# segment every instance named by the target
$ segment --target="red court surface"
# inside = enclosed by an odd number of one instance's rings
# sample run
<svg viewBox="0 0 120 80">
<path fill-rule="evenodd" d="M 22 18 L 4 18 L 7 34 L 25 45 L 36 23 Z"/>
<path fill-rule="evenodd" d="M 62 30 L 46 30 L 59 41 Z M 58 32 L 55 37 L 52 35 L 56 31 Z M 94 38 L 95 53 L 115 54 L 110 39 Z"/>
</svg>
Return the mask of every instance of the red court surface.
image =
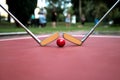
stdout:
<svg viewBox="0 0 120 80">
<path fill-rule="evenodd" d="M 120 80 L 120 36 L 90 36 L 85 42 L 82 46 L 77 46 L 74 44 L 67 41 L 66 40 L 66 45 L 62 48 L 57 47 L 56 42 L 57 41 L 55 41 L 48 45 L 44 47 L 40 47 L 32 38 L 9 39 L 10 40 L 1 39 L 0 42 L 0 80 Z M 78 39 L 81 39 L 80 35 Z M 44 39 L 42 38 L 40 37 L 40 39 Z"/>
</svg>

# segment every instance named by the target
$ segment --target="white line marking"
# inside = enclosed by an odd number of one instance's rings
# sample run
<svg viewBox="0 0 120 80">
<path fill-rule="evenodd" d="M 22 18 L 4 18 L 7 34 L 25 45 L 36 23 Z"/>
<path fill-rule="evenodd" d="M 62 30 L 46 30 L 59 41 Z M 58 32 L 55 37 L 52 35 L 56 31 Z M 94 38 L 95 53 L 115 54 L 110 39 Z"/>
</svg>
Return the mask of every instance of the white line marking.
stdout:
<svg viewBox="0 0 120 80">
<path fill-rule="evenodd" d="M 92 37 L 105 38 L 120 38 L 120 36 L 116 36 L 108 35 L 91 35 L 88 37 Z M 84 37 L 86 35 L 74 35 L 72 36 L 79 37 Z"/>
<path fill-rule="evenodd" d="M 0 33 L 0 36 L 12 35 L 17 34 L 15 35 L 23 34 L 27 34 L 27 32 L 10 32 L 8 33 Z"/>
<path fill-rule="evenodd" d="M 28 39 L 33 38 L 29 36 L 30 37 L 27 36 L 25 37 L 15 38 L 5 39 L 1 39 L 0 41 L 4 41 L 15 40 Z M 42 38 L 50 36 L 51 35 L 40 35 L 42 36 L 37 36 L 38 38 Z"/>
<path fill-rule="evenodd" d="M 92 37 L 105 38 L 120 38 L 120 36 L 116 36 L 106 35 L 91 35 L 88 37 Z M 0 41 L 4 41 L 15 40 L 28 39 L 33 38 L 29 36 L 28 38 L 28 36 L 26 37 L 15 38 L 7 39 L 1 39 Z M 36 37 L 41 38 L 42 38 L 50 36 L 51 35 L 41 35 Z M 84 37 L 86 35 L 73 35 L 71 36 L 78 37 Z"/>
</svg>

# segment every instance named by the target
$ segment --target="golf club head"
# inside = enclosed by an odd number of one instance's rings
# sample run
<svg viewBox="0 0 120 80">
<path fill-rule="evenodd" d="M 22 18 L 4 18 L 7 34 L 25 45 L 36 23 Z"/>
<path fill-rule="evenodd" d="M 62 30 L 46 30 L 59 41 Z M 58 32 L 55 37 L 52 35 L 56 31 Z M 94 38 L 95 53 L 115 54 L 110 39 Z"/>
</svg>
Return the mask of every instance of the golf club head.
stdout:
<svg viewBox="0 0 120 80">
<path fill-rule="evenodd" d="M 50 43 L 57 39 L 59 36 L 59 34 L 58 33 L 54 33 L 54 34 L 41 41 L 40 44 L 41 46 L 45 46 Z"/>
<path fill-rule="evenodd" d="M 71 35 L 64 33 L 63 34 L 63 38 L 79 46 L 81 46 L 82 45 L 82 41 L 76 38 Z"/>
</svg>

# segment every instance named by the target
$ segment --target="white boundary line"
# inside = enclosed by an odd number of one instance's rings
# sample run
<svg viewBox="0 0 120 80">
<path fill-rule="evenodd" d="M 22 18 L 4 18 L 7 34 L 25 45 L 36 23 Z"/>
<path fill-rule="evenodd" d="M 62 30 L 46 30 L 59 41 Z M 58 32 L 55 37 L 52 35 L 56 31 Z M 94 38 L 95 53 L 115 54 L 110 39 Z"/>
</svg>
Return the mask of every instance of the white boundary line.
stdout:
<svg viewBox="0 0 120 80">
<path fill-rule="evenodd" d="M 90 35 L 90 37 L 94 37 L 103 38 L 120 38 L 120 36 L 116 36 L 108 35 Z M 33 38 L 29 36 L 28 38 L 28 36 L 26 37 L 15 38 L 7 39 L 0 39 L 0 41 L 4 41 L 15 40 L 28 39 Z M 41 38 L 42 38 L 50 36 L 51 35 L 41 35 L 36 37 Z M 84 37 L 86 35 L 72 35 L 75 37 Z"/>
<path fill-rule="evenodd" d="M 90 35 L 90 37 L 94 37 L 103 38 L 120 38 L 120 36 L 108 35 Z M 79 37 L 84 37 L 86 35 L 74 35 L 72 36 Z"/>
<path fill-rule="evenodd" d="M 8 33 L 0 33 L 0 36 L 12 35 L 16 35 L 27 34 L 27 32 L 10 32 Z"/>
<path fill-rule="evenodd" d="M 1 39 L 0 41 L 4 41 L 15 40 L 28 39 L 33 38 L 29 36 L 25 36 L 27 37 L 14 38 L 6 39 Z M 50 36 L 51 35 L 40 35 L 42 36 L 37 36 L 38 38 L 42 38 Z"/>
</svg>

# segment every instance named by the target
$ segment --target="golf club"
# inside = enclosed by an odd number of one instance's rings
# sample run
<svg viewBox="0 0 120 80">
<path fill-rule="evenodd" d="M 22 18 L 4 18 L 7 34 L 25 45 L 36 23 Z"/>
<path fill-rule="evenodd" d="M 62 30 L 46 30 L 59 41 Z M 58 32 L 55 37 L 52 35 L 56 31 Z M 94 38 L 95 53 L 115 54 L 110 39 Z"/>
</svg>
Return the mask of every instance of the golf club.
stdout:
<svg viewBox="0 0 120 80">
<path fill-rule="evenodd" d="M 120 0 L 116 0 L 118 1 L 107 11 L 104 15 L 97 23 L 96 25 L 95 23 L 95 26 L 81 39 L 83 40 L 80 40 L 76 38 L 71 35 L 64 33 L 63 32 L 63 37 L 67 40 L 73 43 L 78 45 L 82 45 L 83 43 L 83 41 L 84 43 L 86 39 L 92 34 L 95 29 L 100 23 L 110 12 L 110 10 L 111 12 L 113 8 L 118 4 Z"/>
<path fill-rule="evenodd" d="M 24 28 L 27 32 L 39 45 L 44 46 L 48 44 L 53 41 L 59 37 L 59 35 L 60 34 L 56 33 L 43 40 L 42 41 L 37 38 L 28 28 L 25 28 L 27 27 L 23 25 L 13 14 L 6 9 L 0 4 L 0 7 L 4 9 L 12 18 L 20 24 L 22 28 Z"/>
</svg>

